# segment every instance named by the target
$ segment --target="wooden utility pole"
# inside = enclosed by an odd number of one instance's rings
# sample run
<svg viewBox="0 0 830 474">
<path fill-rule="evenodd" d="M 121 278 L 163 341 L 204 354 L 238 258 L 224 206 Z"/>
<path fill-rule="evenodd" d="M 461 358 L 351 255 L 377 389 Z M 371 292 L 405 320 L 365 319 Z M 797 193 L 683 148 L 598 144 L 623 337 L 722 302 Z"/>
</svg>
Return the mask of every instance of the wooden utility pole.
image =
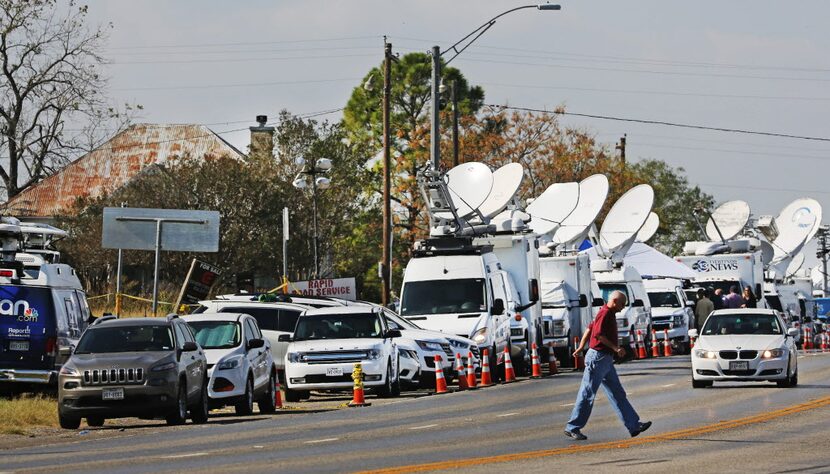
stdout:
<svg viewBox="0 0 830 474">
<path fill-rule="evenodd" d="M 381 303 L 385 306 L 390 303 L 391 271 L 391 234 L 392 230 L 391 213 L 391 181 L 390 176 L 391 172 L 390 139 L 390 106 L 391 82 L 392 44 L 385 42 L 384 63 L 383 108 L 383 202 L 382 260 L 381 265 L 382 288 Z"/>
<path fill-rule="evenodd" d="M 624 134 L 620 139 L 619 143 L 617 144 L 615 148 L 620 151 L 620 157 L 622 161 L 623 165 L 625 165 L 626 161 L 626 146 L 627 134 Z"/>
<path fill-rule="evenodd" d="M 459 164 L 459 116 L 457 96 L 457 81 L 453 80 L 451 87 L 451 97 L 453 116 L 452 141 L 453 141 L 453 168 Z"/>
</svg>

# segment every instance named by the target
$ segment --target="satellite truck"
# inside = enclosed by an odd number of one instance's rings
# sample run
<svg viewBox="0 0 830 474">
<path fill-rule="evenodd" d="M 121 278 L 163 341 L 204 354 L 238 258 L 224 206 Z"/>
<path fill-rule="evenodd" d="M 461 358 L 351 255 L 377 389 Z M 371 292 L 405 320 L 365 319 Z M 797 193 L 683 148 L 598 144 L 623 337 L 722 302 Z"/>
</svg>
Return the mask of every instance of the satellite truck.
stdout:
<svg viewBox="0 0 830 474">
<path fill-rule="evenodd" d="M 603 175 L 593 175 L 578 183 L 578 198 L 576 207 L 561 223 L 556 230 L 542 235 L 540 249 L 540 263 L 543 347 L 553 349 L 557 359 L 565 366 L 573 366 L 574 337 L 579 339 L 593 318 L 593 308 L 605 303 L 598 297 L 599 291 L 592 279 L 589 255 L 579 253 L 579 245 L 583 242 L 606 200 L 609 188 L 607 178 Z"/>
<path fill-rule="evenodd" d="M 516 197 L 524 172 L 520 164 L 508 164 L 493 172 L 485 164 L 472 162 L 460 165 L 444 173 L 427 167 L 418 174 L 419 184 L 430 214 L 430 238 L 417 242 L 405 270 L 401 292 L 401 315 L 425 328 L 470 337 L 478 346 L 479 350 L 488 349 L 491 367 L 498 378 L 503 350 L 508 347 L 519 373 L 529 366 L 528 343 L 541 342 L 541 306 L 538 295 L 538 238 L 528 225 L 531 215 L 520 210 Z"/>
</svg>

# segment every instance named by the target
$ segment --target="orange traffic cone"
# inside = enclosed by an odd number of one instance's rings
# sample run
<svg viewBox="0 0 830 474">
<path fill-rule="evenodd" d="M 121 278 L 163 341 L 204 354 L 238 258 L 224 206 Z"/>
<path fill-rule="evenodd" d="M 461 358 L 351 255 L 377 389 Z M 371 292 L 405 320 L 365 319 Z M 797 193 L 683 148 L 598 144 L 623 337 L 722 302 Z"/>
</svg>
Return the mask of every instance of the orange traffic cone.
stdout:
<svg viewBox="0 0 830 474">
<path fill-rule="evenodd" d="M 348 405 L 351 407 L 361 407 L 370 406 L 371 404 L 365 402 L 365 396 L 363 382 L 364 374 L 362 370 L 362 366 L 360 362 L 354 364 L 353 372 L 351 376 L 354 382 L 353 391 L 353 400 Z"/>
<path fill-rule="evenodd" d="M 462 361 L 461 354 L 457 352 L 456 357 L 456 368 L 458 380 L 458 387 L 460 391 L 468 389 L 468 384 L 467 377 L 465 373 L 465 369 Z"/>
<path fill-rule="evenodd" d="M 549 346 L 549 370 L 548 375 L 552 376 L 558 374 L 557 360 L 556 359 L 553 345 L 552 342 Z"/>
<path fill-rule="evenodd" d="M 829 336 L 826 332 L 821 334 L 821 348 L 822 352 L 827 352 L 830 348 L 830 334 Z"/>
<path fill-rule="evenodd" d="M 503 383 L 508 383 L 515 382 L 516 378 L 510 355 L 509 348 L 505 346 L 504 355 L 504 373 L 505 375 Z"/>
<path fill-rule="evenodd" d="M 531 378 L 542 378 L 541 368 L 541 364 L 539 359 L 537 343 L 536 345 L 535 341 L 532 345 L 531 361 L 532 369 Z"/>
<path fill-rule="evenodd" d="M 493 384 L 489 364 L 489 353 L 487 349 L 484 349 L 482 353 L 482 359 L 481 364 L 482 368 L 481 373 L 481 386 L 484 387 L 492 386 Z"/>
<path fill-rule="evenodd" d="M 584 370 L 584 360 L 580 353 L 574 356 L 574 366 L 575 370 Z M 579 341 L 578 337 L 574 337 L 574 347 L 578 347 Z"/>
<path fill-rule="evenodd" d="M 467 379 L 467 384 L 470 389 L 477 389 L 477 378 L 474 365 L 472 352 L 468 352 Z"/>
<path fill-rule="evenodd" d="M 695 343 L 696 338 L 692 337 L 690 337 L 690 349 L 694 349 Z"/>
<path fill-rule="evenodd" d="M 637 344 L 635 339 L 632 339 L 629 344 L 629 349 L 633 355 L 633 360 L 638 360 L 639 358 L 638 349 L 639 345 Z"/>
<path fill-rule="evenodd" d="M 652 357 L 656 357 L 655 358 L 660 356 L 659 351 L 659 347 L 657 338 L 656 333 L 656 332 L 652 327 L 652 345 L 651 349 L 652 353 Z"/>
<path fill-rule="evenodd" d="M 275 408 L 280 409 L 284 408 L 283 405 L 281 391 L 281 386 L 279 380 L 279 378 L 276 378 L 275 383 L 275 391 L 274 395 L 275 399 Z"/>
<path fill-rule="evenodd" d="M 671 342 L 668 336 L 668 330 L 664 328 L 664 357 L 668 357 L 672 356 L 672 353 Z"/>
<path fill-rule="evenodd" d="M 805 327 L 803 332 L 804 334 L 804 340 L 802 345 L 804 348 L 809 350 L 814 349 L 812 339 L 812 335 L 809 327 Z"/>
<path fill-rule="evenodd" d="M 647 354 L 646 354 L 644 341 L 641 330 L 637 330 L 637 343 L 639 344 L 638 351 L 638 357 L 641 359 L 645 359 L 647 358 Z"/>
<path fill-rule="evenodd" d="M 443 373 L 443 369 L 441 363 L 442 360 L 440 355 L 435 355 L 434 358 L 435 363 L 436 389 L 435 393 L 438 394 L 448 393 L 447 384 Z"/>
</svg>

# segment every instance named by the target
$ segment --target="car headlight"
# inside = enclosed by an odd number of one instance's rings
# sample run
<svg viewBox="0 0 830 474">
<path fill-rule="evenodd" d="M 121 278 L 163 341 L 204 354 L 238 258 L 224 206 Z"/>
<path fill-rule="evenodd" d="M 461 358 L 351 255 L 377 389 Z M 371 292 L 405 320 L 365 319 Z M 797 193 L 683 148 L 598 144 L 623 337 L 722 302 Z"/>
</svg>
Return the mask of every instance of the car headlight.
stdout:
<svg viewBox="0 0 830 474">
<path fill-rule="evenodd" d="M 375 347 L 367 351 L 367 358 L 370 360 L 376 360 L 380 358 L 381 356 L 381 352 L 382 352 L 380 347 Z"/>
<path fill-rule="evenodd" d="M 458 349 L 465 349 L 470 346 L 465 343 L 461 341 L 453 339 L 448 339 L 449 342 L 452 347 Z"/>
<path fill-rule="evenodd" d="M 716 359 L 717 357 L 717 352 L 713 351 L 704 350 L 700 349 L 697 349 L 694 351 L 695 357 L 703 359 Z"/>
<path fill-rule="evenodd" d="M 404 349 L 400 349 L 399 352 L 402 357 L 411 359 L 416 360 L 418 360 L 418 356 L 416 351 Z"/>
<path fill-rule="evenodd" d="M 481 345 L 487 341 L 488 333 L 488 329 L 485 327 L 476 331 L 473 335 L 471 339 L 477 344 Z"/>
<path fill-rule="evenodd" d="M 675 326 L 675 327 L 679 327 L 683 325 L 683 319 L 684 319 L 682 315 L 678 315 L 673 317 L 673 322 Z"/>
<path fill-rule="evenodd" d="M 775 349 L 767 350 L 762 353 L 762 358 L 766 359 L 779 358 L 784 355 L 784 350 L 779 348 L 780 349 Z"/>
<path fill-rule="evenodd" d="M 301 354 L 299 353 L 293 352 L 287 354 L 288 361 L 293 363 L 297 363 L 301 362 Z"/>
<path fill-rule="evenodd" d="M 443 352 L 443 349 L 440 343 L 436 342 L 424 341 L 417 340 L 415 341 L 422 350 L 436 352 Z"/>
<path fill-rule="evenodd" d="M 75 376 L 80 375 L 80 373 L 77 369 L 73 367 L 68 365 L 63 365 L 60 370 L 60 374 L 63 375 Z"/>
<path fill-rule="evenodd" d="M 237 356 L 220 362 L 216 365 L 217 370 L 228 370 L 235 369 L 239 367 L 241 362 L 241 356 Z"/>
<path fill-rule="evenodd" d="M 177 363 L 173 361 L 169 362 L 158 364 L 152 367 L 151 370 L 153 372 L 161 372 L 175 369 L 177 367 Z"/>
</svg>

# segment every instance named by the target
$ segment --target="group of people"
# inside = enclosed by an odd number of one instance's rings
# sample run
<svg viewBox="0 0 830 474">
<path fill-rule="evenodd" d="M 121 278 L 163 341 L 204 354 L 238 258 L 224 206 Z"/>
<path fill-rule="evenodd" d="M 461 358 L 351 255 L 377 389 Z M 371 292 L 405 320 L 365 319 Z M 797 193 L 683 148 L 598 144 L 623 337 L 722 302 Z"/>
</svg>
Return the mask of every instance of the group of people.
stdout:
<svg viewBox="0 0 830 474">
<path fill-rule="evenodd" d="M 724 295 L 722 289 L 702 288 L 697 291 L 697 300 L 695 304 L 695 322 L 697 328 L 701 328 L 706 319 L 712 311 L 720 309 L 757 308 L 757 299 L 751 287 L 747 286 L 743 289 L 743 293 L 739 293 L 738 285 L 731 286 L 727 295 Z"/>
</svg>

